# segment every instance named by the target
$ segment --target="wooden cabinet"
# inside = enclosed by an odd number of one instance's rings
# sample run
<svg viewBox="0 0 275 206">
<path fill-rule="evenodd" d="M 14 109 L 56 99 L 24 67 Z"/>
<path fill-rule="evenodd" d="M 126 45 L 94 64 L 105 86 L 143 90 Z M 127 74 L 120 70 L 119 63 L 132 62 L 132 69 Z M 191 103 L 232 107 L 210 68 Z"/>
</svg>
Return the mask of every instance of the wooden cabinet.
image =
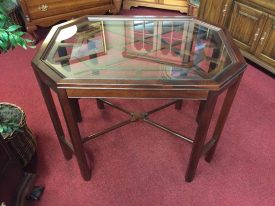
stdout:
<svg viewBox="0 0 275 206">
<path fill-rule="evenodd" d="M 37 29 L 37 26 L 47 27 L 57 23 L 62 20 L 69 20 L 73 18 L 85 15 L 98 15 L 105 14 L 109 12 L 116 13 L 121 9 L 114 6 L 116 5 L 120 5 L 117 0 L 115 5 L 111 0 L 80 0 L 76 1 L 62 0 L 18 0 L 19 5 L 20 4 L 23 15 L 22 15 L 24 19 L 27 32 L 29 32 L 37 41 L 37 37 L 34 31 Z"/>
<path fill-rule="evenodd" d="M 235 42 L 241 50 L 243 54 L 247 59 L 251 60 L 266 69 L 275 74 L 275 5 L 274 0 L 267 0 L 263 1 L 259 0 L 223 0 L 219 1 L 215 0 L 202 0 L 199 9 L 199 18 L 200 18 L 207 22 L 221 26 L 227 26 Z"/>
<path fill-rule="evenodd" d="M 256 0 L 248 1 L 246 5 L 244 0 L 238 0 L 240 1 L 235 1 L 230 19 L 229 30 L 233 37 L 236 43 L 241 49 L 244 56 L 265 68 L 275 74 L 275 31 L 275 18 L 273 14 L 275 13 L 275 4 L 273 4 L 273 8 L 270 6 L 268 11 L 268 1 L 264 4 L 260 1 L 258 1 L 262 4 L 256 4 L 257 2 Z"/>
<path fill-rule="evenodd" d="M 257 57 L 258 58 L 272 66 L 274 69 L 275 65 L 275 16 L 273 16 L 269 15 L 268 19 L 262 32 L 261 33 L 258 44 L 256 49 L 256 53 L 255 54 Z"/>
<path fill-rule="evenodd" d="M 230 12 L 232 4 L 232 0 L 218 0 L 220 1 L 214 0 L 201 0 L 200 3 L 200 8 L 199 10 L 198 17 L 212 24 L 214 24 L 220 26 L 225 26 L 226 24 L 227 17 L 230 15 Z"/>
<path fill-rule="evenodd" d="M 173 10 L 175 10 L 179 11 L 183 13 L 187 13 L 188 8 L 188 4 L 187 0 L 124 0 L 123 4 L 123 8 L 128 10 L 132 7 L 136 7 L 140 6 L 157 8 Z"/>
<path fill-rule="evenodd" d="M 232 15 L 230 21 L 229 30 L 235 41 L 239 47 L 240 48 L 245 51 L 253 53 L 255 50 L 257 46 L 258 41 L 262 32 L 263 28 L 267 18 L 267 14 L 266 13 L 237 2 L 235 2 Z"/>
</svg>

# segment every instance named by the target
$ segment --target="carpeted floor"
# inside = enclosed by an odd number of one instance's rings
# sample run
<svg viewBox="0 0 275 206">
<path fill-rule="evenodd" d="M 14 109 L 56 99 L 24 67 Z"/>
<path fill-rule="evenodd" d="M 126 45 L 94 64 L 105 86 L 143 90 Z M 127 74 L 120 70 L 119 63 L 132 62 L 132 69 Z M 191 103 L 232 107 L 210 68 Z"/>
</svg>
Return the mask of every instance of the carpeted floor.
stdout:
<svg viewBox="0 0 275 206">
<path fill-rule="evenodd" d="M 60 149 L 48 114 L 30 64 L 31 60 L 37 49 L 30 49 L 26 51 L 17 47 L 15 50 L 0 56 L 0 100 L 16 104 L 25 110 L 28 124 L 38 138 L 38 176 L 36 185 L 45 185 L 45 191 L 40 201 L 31 203 L 30 205 L 50 206 L 55 205 L 130 206 L 176 206 L 180 205 L 205 206 L 237 205 L 248 206 L 275 206 L 275 200 L 275 90 L 275 83 L 273 79 L 252 66 L 248 66 L 223 133 L 213 161 L 209 164 L 202 159 L 199 165 L 195 179 L 192 183 L 185 183 L 184 177 L 190 150 L 190 145 L 146 124 L 138 122 L 119 129 L 87 144 L 87 151 L 93 151 L 95 164 L 91 181 L 85 182 L 81 178 L 75 158 L 69 161 L 64 159 Z M 169 108 L 157 114 L 154 118 L 173 128 L 192 135 L 196 125 L 194 120 L 198 105 L 197 101 L 184 102 L 183 110 L 179 111 Z M 80 103 L 83 115 L 83 122 L 80 126 L 82 134 L 86 134 L 91 130 L 95 131 L 95 128 L 101 128 L 124 117 L 120 113 L 110 108 L 103 111 L 98 111 L 94 100 L 81 100 Z M 158 101 L 141 101 L 137 102 L 129 100 L 115 101 L 129 108 L 142 111 L 160 104 Z M 179 15 L 181 13 L 151 9 L 132 9 L 134 10 L 121 12 L 126 15 Z"/>
</svg>

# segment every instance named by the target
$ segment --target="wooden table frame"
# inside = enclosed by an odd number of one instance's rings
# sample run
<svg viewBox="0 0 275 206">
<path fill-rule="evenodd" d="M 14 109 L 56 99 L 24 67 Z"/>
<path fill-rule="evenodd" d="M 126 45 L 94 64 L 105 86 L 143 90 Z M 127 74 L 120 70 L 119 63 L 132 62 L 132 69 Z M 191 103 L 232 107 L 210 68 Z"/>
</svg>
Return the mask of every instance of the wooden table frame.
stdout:
<svg viewBox="0 0 275 206">
<path fill-rule="evenodd" d="M 104 81 L 99 84 L 90 80 L 75 80 L 63 79 L 46 64 L 40 60 L 55 34 L 58 29 L 83 21 L 86 17 L 54 27 L 51 31 L 36 56 L 32 61 L 32 65 L 53 124 L 64 156 L 67 160 L 71 159 L 73 154 L 76 156 L 83 180 L 90 180 L 92 164 L 87 161 L 83 145 L 89 138 L 83 139 L 80 135 L 78 124 L 81 120 L 81 114 L 79 105 L 77 100 L 80 98 L 92 98 L 97 99 L 97 104 L 99 109 L 103 109 L 105 104 L 111 105 L 104 98 L 154 99 L 168 99 L 177 100 L 166 106 L 175 104 L 176 109 L 181 109 L 181 100 L 200 100 L 200 105 L 196 120 L 198 125 L 194 140 L 188 140 L 193 145 L 186 173 L 185 180 L 190 183 L 193 180 L 200 157 L 206 153 L 205 160 L 209 163 L 212 159 L 214 154 L 224 126 L 243 74 L 246 64 L 238 49 L 234 45 L 233 41 L 226 31 L 220 30 L 220 33 L 232 54 L 234 61 L 227 70 L 220 75 L 213 81 L 204 81 L 198 82 L 188 81 L 182 85 L 160 85 L 157 81 L 147 85 L 139 85 L 132 81 L 121 84 L 118 80 L 117 85 L 108 85 L 109 80 Z M 223 92 L 227 92 L 216 125 L 212 138 L 206 144 L 205 141 L 218 96 Z M 63 130 L 57 110 L 54 103 L 50 89 L 56 92 L 62 109 L 71 140 L 71 144 L 65 140 Z M 141 119 L 156 127 L 161 127 L 153 122 L 147 121 L 146 115 L 134 114 L 130 121 L 134 121 Z M 167 17 L 165 19 L 177 19 L 180 17 Z M 183 17 L 179 19 L 191 19 L 188 17 Z M 100 19 L 107 17 L 92 17 Z M 113 17 L 116 18 L 126 18 L 124 17 Z M 173 133 L 172 129 L 168 132 Z"/>
</svg>

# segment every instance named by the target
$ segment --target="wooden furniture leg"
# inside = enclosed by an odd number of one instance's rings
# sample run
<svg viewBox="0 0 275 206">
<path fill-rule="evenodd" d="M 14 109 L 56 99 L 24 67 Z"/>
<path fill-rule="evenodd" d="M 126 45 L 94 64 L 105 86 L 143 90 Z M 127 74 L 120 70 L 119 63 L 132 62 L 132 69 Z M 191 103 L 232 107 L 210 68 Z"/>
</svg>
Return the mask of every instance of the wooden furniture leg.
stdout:
<svg viewBox="0 0 275 206">
<path fill-rule="evenodd" d="M 76 99 L 70 99 L 70 103 L 73 113 L 74 116 L 76 121 L 79 122 L 83 121 L 82 120 L 82 117 L 80 108 L 79 104 L 79 100 L 75 98 Z"/>
<path fill-rule="evenodd" d="M 113 15 L 114 14 L 118 14 L 120 11 L 122 3 L 122 0 L 113 0 L 114 9 L 111 11 Z"/>
<path fill-rule="evenodd" d="M 85 153 L 82 140 L 81 139 L 80 132 L 76 121 L 75 120 L 74 114 L 71 107 L 70 102 L 70 101 L 67 95 L 66 90 L 62 89 L 58 90 L 58 95 L 61 106 L 68 129 L 73 147 L 74 149 L 74 153 L 76 157 L 80 170 L 82 176 L 84 180 L 90 180 L 91 176 L 91 169 L 88 164 Z"/>
<path fill-rule="evenodd" d="M 200 118 L 202 111 L 202 110 L 204 106 L 202 105 L 206 102 L 204 101 L 200 101 L 200 103 L 199 108 L 197 113 L 196 120 L 198 122 Z"/>
<path fill-rule="evenodd" d="M 217 95 L 214 93 L 210 92 L 208 96 L 207 100 L 203 100 L 204 102 L 202 105 L 200 118 L 198 121 L 198 126 L 195 137 L 187 169 L 185 179 L 187 182 L 191 182 L 194 178 L 198 163 L 201 156 L 203 150 L 204 144 L 210 124 L 212 117 L 213 112 L 217 101 Z"/>
<path fill-rule="evenodd" d="M 175 109 L 177 110 L 181 110 L 182 106 L 182 100 L 177 100 L 176 104 L 175 105 Z"/>
<path fill-rule="evenodd" d="M 105 109 L 104 102 L 99 99 L 96 99 L 98 109 L 102 110 Z"/>
<path fill-rule="evenodd" d="M 35 45 L 39 42 L 39 38 L 35 31 L 37 30 L 37 26 L 34 25 L 30 26 L 27 25 L 26 28 L 27 32 L 30 34 L 33 39 L 33 44 Z"/>
<path fill-rule="evenodd" d="M 213 146 L 206 154 L 205 160 L 209 163 L 212 159 L 214 154 L 219 140 L 223 129 L 227 118 L 229 113 L 234 99 L 238 89 L 240 83 L 242 78 L 242 76 L 240 76 L 238 80 L 232 85 L 228 88 L 226 96 L 216 125 L 215 128 L 214 133 L 212 138 L 216 139 L 215 140 L 215 144 Z"/>
<path fill-rule="evenodd" d="M 40 78 L 38 74 L 35 72 L 36 77 L 40 87 L 42 94 L 48 110 L 52 122 L 59 141 L 60 146 L 62 150 L 64 157 L 68 160 L 72 158 L 72 153 L 73 153 L 69 145 L 67 145 L 61 123 L 55 106 L 50 89 Z"/>
</svg>

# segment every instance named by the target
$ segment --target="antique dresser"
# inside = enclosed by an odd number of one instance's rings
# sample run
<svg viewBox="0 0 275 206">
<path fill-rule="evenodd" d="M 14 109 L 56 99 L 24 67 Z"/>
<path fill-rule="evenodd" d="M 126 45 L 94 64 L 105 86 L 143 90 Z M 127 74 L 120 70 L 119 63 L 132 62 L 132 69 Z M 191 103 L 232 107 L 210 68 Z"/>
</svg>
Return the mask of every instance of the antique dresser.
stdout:
<svg viewBox="0 0 275 206">
<path fill-rule="evenodd" d="M 19 5 L 20 5 L 27 32 L 31 34 L 36 41 L 39 40 L 34 30 L 37 30 L 37 26 L 47 27 L 57 23 L 63 20 L 69 20 L 73 18 L 85 15 L 96 15 L 110 13 L 116 14 L 120 8 L 115 6 L 120 1 L 106 0 L 80 0 L 76 1 L 62 0 L 18 0 Z"/>
</svg>

